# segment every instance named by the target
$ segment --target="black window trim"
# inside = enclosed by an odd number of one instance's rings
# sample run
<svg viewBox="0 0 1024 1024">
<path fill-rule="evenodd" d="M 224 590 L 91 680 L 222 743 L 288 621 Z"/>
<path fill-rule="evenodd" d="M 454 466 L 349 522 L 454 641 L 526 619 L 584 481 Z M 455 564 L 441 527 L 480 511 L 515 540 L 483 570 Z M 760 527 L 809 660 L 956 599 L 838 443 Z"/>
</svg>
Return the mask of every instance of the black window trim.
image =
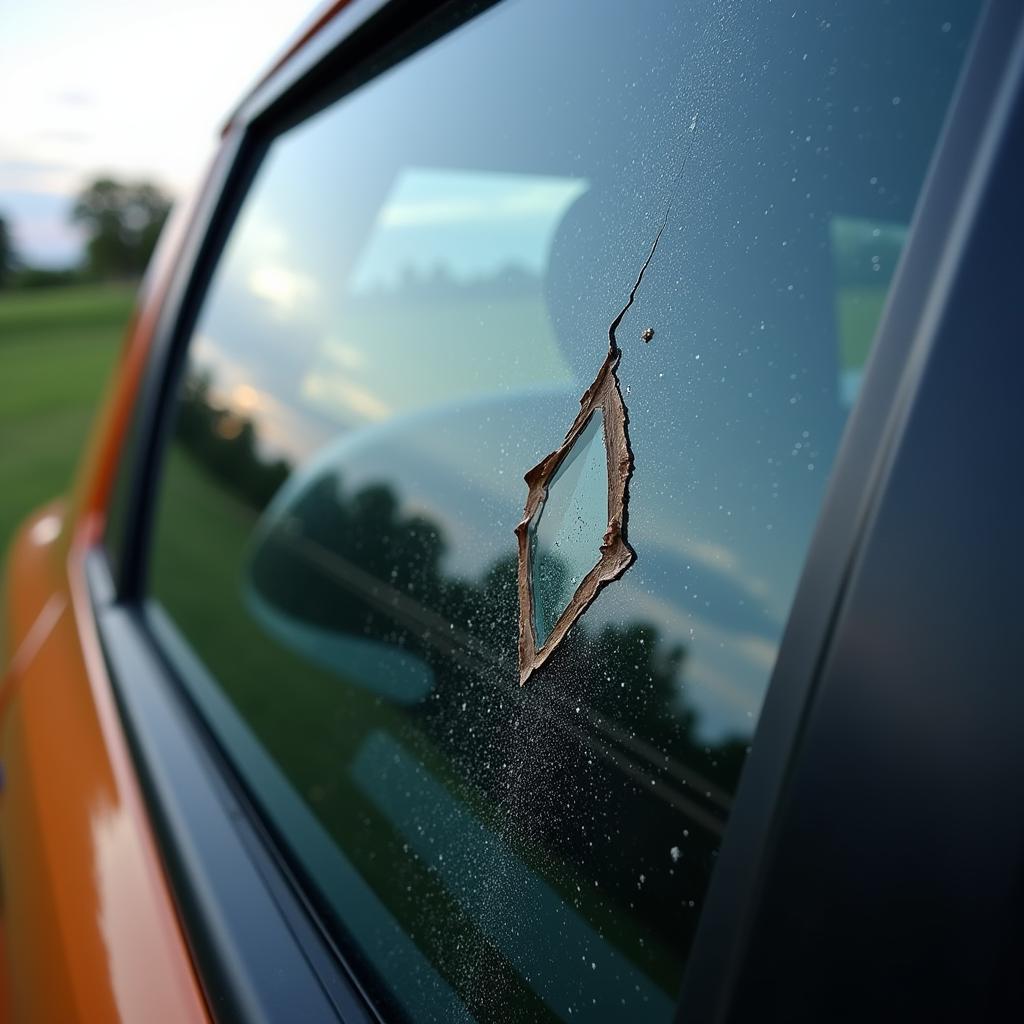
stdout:
<svg viewBox="0 0 1024 1024">
<path fill-rule="evenodd" d="M 893 482 L 891 471 L 895 462 L 928 462 L 934 453 L 907 444 L 902 432 L 910 412 L 925 391 L 924 378 L 936 341 L 957 312 L 948 304 L 950 284 L 976 256 L 967 252 L 966 238 L 983 216 L 987 185 L 999 169 L 999 147 L 1024 127 L 1007 121 L 1007 109 L 1023 95 L 1024 6 L 1012 0 L 991 0 L 983 10 L 913 218 L 911 231 L 876 335 L 861 390 L 843 439 L 786 626 L 748 759 L 745 765 L 685 975 L 675 1024 L 696 1020 L 713 1024 L 733 1019 L 733 1000 L 754 969 L 747 959 L 753 935 L 765 925 L 758 915 L 780 871 L 774 858 L 779 839 L 778 823 L 790 805 L 791 782 L 796 774 L 816 771 L 803 754 L 809 720 L 830 663 L 841 615 L 856 582 L 855 573 L 871 552 L 875 513 Z M 992 259 L 1006 259 L 1006 238 L 987 236 L 983 239 Z M 1020 317 L 1006 315 L 1006 344 L 1019 343 Z M 968 375 L 972 352 L 960 353 Z M 927 536 L 930 524 L 924 521 L 919 542 Z M 823 947 L 823 960 L 834 953 Z"/>
<path fill-rule="evenodd" d="M 188 699 L 142 604 L 150 504 L 164 441 L 166 413 L 179 361 L 208 278 L 268 139 L 324 104 L 324 90 L 351 89 L 490 4 L 416 4 L 405 0 L 358 0 L 344 8 L 329 25 L 244 102 L 233 118 L 191 227 L 162 308 L 137 407 L 129 502 L 124 550 L 113 581 L 102 547 L 88 559 L 88 580 L 104 652 L 196 960 L 217 1020 L 292 1020 L 297 996 L 309 997 L 327 1019 L 379 1020 L 330 941 L 246 798 L 243 787 Z M 1024 29 L 1024 11 L 1015 0 L 991 0 L 983 12 L 915 215 L 911 236 L 892 288 L 858 401 L 848 425 L 805 564 L 685 975 L 677 1021 L 729 1020 L 730 994 L 742 983 L 745 953 L 768 875 L 778 818 L 854 561 L 867 541 L 867 528 L 901 439 L 899 427 L 919 388 L 931 343 L 949 310 L 934 307 L 936 283 L 956 270 L 965 222 L 976 213 L 972 187 L 985 176 L 985 135 L 1000 131 L 994 110 L 999 90 L 1018 89 L 1013 45 Z M 250 879 L 246 915 L 224 903 L 223 859 L 211 858 L 196 837 L 218 807 L 223 841 L 235 846 L 238 873 Z M 244 934 L 255 906 L 268 923 L 255 950 Z M 186 800 L 177 783 L 186 765 L 194 794 Z M 286 986 L 273 987 L 284 963 L 291 965 Z"/>
<path fill-rule="evenodd" d="M 382 1020 L 338 949 L 330 942 L 272 839 L 199 714 L 182 689 L 165 654 L 174 643 L 144 607 L 121 602 L 98 603 L 95 596 L 112 590 L 104 554 L 96 548 L 87 559 L 86 569 L 104 655 L 178 909 L 210 1010 L 215 1021 L 271 1022 L 297 1020 L 373 1024 Z"/>
</svg>

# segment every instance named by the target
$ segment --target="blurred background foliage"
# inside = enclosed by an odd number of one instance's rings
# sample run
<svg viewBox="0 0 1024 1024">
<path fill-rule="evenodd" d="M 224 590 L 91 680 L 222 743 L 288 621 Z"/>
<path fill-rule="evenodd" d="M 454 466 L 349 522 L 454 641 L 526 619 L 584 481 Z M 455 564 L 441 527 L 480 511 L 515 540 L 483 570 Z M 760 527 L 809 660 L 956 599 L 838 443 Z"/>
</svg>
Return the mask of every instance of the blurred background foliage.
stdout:
<svg viewBox="0 0 1024 1024">
<path fill-rule="evenodd" d="M 0 122 L 0 568 L 15 525 L 40 504 L 67 490 L 126 329 L 137 285 L 165 218 L 170 200 L 191 195 L 202 176 L 227 112 L 314 16 L 312 0 L 143 0 L 139 3 L 87 5 L 68 0 L 39 0 L 33 3 L 0 5 L 0 94 L 9 99 Z M 191 72 L 182 74 L 182 54 L 187 54 Z"/>
<path fill-rule="evenodd" d="M 135 291 L 171 207 L 169 196 L 151 182 L 126 182 L 100 176 L 80 192 L 71 208 L 70 219 L 86 233 L 82 259 L 76 266 L 56 268 L 34 266 L 17 253 L 11 224 L 0 211 L 0 545 L 5 550 L 17 525 L 31 510 L 67 488 L 131 311 Z"/>
</svg>

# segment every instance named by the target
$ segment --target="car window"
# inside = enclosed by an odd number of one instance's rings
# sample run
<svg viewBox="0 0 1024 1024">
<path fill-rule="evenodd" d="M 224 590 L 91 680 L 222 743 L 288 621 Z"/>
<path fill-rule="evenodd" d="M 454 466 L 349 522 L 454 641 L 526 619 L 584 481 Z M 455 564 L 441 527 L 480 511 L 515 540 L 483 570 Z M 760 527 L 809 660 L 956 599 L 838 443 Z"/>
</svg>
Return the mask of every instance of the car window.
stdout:
<svg viewBox="0 0 1024 1024">
<path fill-rule="evenodd" d="M 183 676 L 337 940 L 380 1005 L 416 1020 L 668 1021 L 827 481 L 969 38 L 976 5 L 959 2 L 599 3 L 504 2 L 273 140 L 213 273 L 191 336 L 160 486 L 150 575 L 152 600 L 190 646 Z"/>
</svg>

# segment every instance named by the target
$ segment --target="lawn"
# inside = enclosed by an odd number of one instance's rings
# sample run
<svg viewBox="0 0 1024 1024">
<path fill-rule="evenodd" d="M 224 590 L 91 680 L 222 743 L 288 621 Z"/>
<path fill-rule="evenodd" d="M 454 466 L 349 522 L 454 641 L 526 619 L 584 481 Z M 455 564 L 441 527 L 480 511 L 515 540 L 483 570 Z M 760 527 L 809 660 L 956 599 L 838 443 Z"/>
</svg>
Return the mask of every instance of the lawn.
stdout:
<svg viewBox="0 0 1024 1024">
<path fill-rule="evenodd" d="M 5 552 L 16 527 L 34 508 L 67 489 L 121 341 L 131 311 L 135 290 L 131 285 L 70 287 L 19 292 L 0 292 L 0 548 Z"/>
</svg>

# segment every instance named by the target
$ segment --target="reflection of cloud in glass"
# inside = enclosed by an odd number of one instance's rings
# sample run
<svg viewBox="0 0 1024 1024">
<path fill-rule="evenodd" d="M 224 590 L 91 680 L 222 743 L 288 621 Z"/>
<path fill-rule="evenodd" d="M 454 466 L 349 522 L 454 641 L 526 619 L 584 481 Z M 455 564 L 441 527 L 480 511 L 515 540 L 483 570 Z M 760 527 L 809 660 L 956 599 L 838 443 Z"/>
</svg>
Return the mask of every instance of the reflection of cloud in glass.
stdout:
<svg viewBox="0 0 1024 1024">
<path fill-rule="evenodd" d="M 468 221 L 516 219 L 530 217 L 549 223 L 552 217 L 559 217 L 567 199 L 573 199 L 582 191 L 583 183 L 556 179 L 546 179 L 495 173 L 412 170 L 405 172 L 402 178 L 407 193 L 420 193 L 418 198 L 395 198 L 382 209 L 378 222 L 381 226 L 390 228 L 445 224 Z M 454 195 L 439 199 L 440 194 L 451 189 Z"/>
<path fill-rule="evenodd" d="M 257 447 L 262 455 L 269 458 L 284 457 L 294 461 L 302 459 L 325 440 L 326 428 L 285 401 L 271 393 L 265 381 L 257 388 L 250 369 L 245 363 L 229 356 L 215 338 L 206 333 L 193 338 L 193 374 L 209 380 L 211 398 L 216 406 L 233 414 L 239 420 L 250 419 L 256 427 Z"/>
<path fill-rule="evenodd" d="M 303 386 L 303 396 L 321 407 L 330 406 L 341 406 L 361 419 L 376 421 L 385 419 L 393 412 L 390 406 L 367 390 L 339 375 L 317 375 L 308 377 Z"/>
<path fill-rule="evenodd" d="M 778 644 L 765 638 L 757 636 L 741 636 L 735 641 L 742 654 L 752 663 L 759 666 L 765 674 L 769 674 L 775 663 L 778 652 Z"/>
<path fill-rule="evenodd" d="M 587 187 L 583 180 L 526 175 L 409 168 L 401 173 L 378 216 L 370 241 L 352 276 L 351 291 L 356 294 L 380 287 L 395 287 L 406 274 L 430 275 L 439 265 L 456 282 L 490 276 L 507 266 L 516 266 L 537 275 L 543 273 L 553 232 L 570 205 Z"/>
<path fill-rule="evenodd" d="M 726 577 L 755 604 L 780 625 L 784 619 L 786 610 L 778 607 L 777 596 L 766 580 L 745 570 L 737 551 L 722 544 L 705 540 L 689 539 L 664 529 L 665 523 L 656 519 L 653 523 L 641 524 L 634 531 L 634 540 L 639 544 L 654 543 L 685 560 Z"/>
<path fill-rule="evenodd" d="M 328 339 L 324 346 L 324 351 L 329 353 L 331 359 L 341 367 L 348 369 L 359 369 L 367 364 L 367 354 L 355 346 L 333 339 Z"/>
<path fill-rule="evenodd" d="M 293 194 L 267 204 L 241 220 L 223 260 L 216 292 L 221 301 L 204 309 L 194 350 L 197 363 L 210 368 L 222 396 L 242 382 L 271 391 L 296 421 L 309 420 L 295 437 L 321 437 L 326 426 L 369 424 L 422 409 L 494 393 L 495 380 L 506 393 L 568 381 L 572 377 L 550 322 L 542 288 L 551 239 L 568 208 L 585 189 L 584 181 L 546 176 L 412 169 L 400 173 L 364 236 L 331 234 L 320 248 L 303 231 L 283 231 Z M 268 449 L 306 455 L 297 440 L 286 438 L 279 422 L 263 416 L 261 439 Z M 237 373 L 235 353 L 248 372 Z M 217 345 L 205 344 L 204 333 L 216 339 Z M 313 220 L 326 214 L 303 210 Z"/>
<path fill-rule="evenodd" d="M 241 413 L 250 413 L 267 407 L 268 402 L 273 401 L 268 396 L 247 384 L 240 384 L 233 391 L 231 397 L 231 403 L 235 409 Z"/>
<path fill-rule="evenodd" d="M 567 210 L 586 187 L 582 180 L 454 170 L 407 169 L 398 175 L 389 198 L 380 209 L 347 284 L 334 291 L 321 287 L 318 303 L 307 303 L 302 293 L 279 289 L 296 303 L 290 319 L 303 319 L 317 340 L 317 353 L 301 384 L 301 397 L 326 415 L 369 422 L 493 393 L 497 381 L 503 391 L 513 392 L 566 380 L 571 377 L 548 317 L 542 288 L 552 237 Z M 265 231 L 268 246 L 276 251 L 272 232 Z M 288 264 L 277 251 L 272 265 Z"/>
<path fill-rule="evenodd" d="M 248 276 L 248 285 L 252 294 L 268 303 L 276 315 L 285 316 L 292 313 L 299 304 L 307 301 L 316 294 L 316 285 L 314 281 L 283 266 L 270 264 L 257 266 Z"/>
<path fill-rule="evenodd" d="M 763 699 L 764 679 L 774 664 L 778 648 L 770 638 L 740 631 L 728 622 L 706 616 L 635 587 L 628 592 L 628 604 L 633 613 L 651 622 L 667 637 L 673 637 L 686 644 L 688 653 L 684 677 L 687 703 L 699 709 L 701 715 L 700 730 L 703 739 L 716 742 L 725 736 L 742 732 L 751 716 L 757 712 Z"/>
</svg>

